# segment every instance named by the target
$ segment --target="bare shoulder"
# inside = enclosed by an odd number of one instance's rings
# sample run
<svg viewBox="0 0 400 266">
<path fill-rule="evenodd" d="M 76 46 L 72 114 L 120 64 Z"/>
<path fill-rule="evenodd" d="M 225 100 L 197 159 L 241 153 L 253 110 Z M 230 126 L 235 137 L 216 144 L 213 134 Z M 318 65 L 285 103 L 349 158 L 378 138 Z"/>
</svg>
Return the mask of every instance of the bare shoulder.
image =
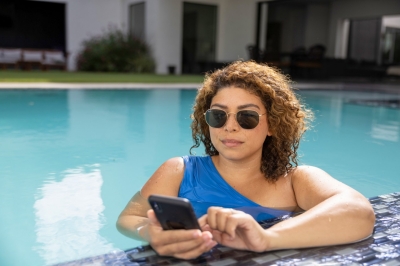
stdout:
<svg viewBox="0 0 400 266">
<path fill-rule="evenodd" d="M 332 182 L 338 184 L 336 185 L 342 184 L 342 183 L 335 179 L 329 174 L 323 170 L 317 167 L 313 166 L 305 165 L 304 165 L 296 167 L 293 171 L 292 176 L 292 181 L 293 185 L 297 185 L 301 186 L 306 184 L 309 185 L 313 184 L 314 185 L 321 185 L 326 186 L 327 182 Z"/>
<path fill-rule="evenodd" d="M 141 191 L 142 196 L 146 198 L 151 194 L 161 194 L 166 195 L 177 196 L 179 189 L 183 176 L 185 167 L 184 163 L 183 158 L 179 157 L 174 157 L 164 162 L 154 173 L 144 185 Z"/>
<path fill-rule="evenodd" d="M 318 167 L 304 165 L 302 166 L 298 166 L 293 172 L 291 176 L 292 186 L 298 203 L 300 207 L 306 210 L 325 200 L 326 199 L 338 194 L 347 195 L 351 197 L 358 195 L 360 195 L 359 193 L 350 187 L 336 179 L 326 172 Z"/>
</svg>

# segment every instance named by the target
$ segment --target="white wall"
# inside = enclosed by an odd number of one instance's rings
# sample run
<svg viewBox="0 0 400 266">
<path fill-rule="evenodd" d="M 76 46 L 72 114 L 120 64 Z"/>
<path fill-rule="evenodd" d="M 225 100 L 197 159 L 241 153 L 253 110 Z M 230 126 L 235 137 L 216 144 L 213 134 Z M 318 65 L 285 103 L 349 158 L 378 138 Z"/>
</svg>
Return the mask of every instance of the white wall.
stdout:
<svg viewBox="0 0 400 266">
<path fill-rule="evenodd" d="M 95 36 L 101 34 L 112 26 L 121 27 L 121 18 L 120 1 L 112 0 L 114 1 L 106 0 L 87 0 L 81 1 L 69 0 L 67 11 L 67 46 L 70 53 L 69 63 L 72 67 L 71 70 L 76 70 L 76 57 L 81 48 L 82 41 Z"/>
<path fill-rule="evenodd" d="M 181 72 L 183 13 L 183 4 L 184 0 L 146 0 L 146 40 L 151 46 L 153 55 L 156 60 L 157 67 L 156 72 L 162 74 L 167 74 L 169 65 L 175 65 L 177 73 Z M 218 10 L 217 25 L 216 56 L 216 61 L 230 61 L 240 59 L 248 59 L 247 45 L 253 44 L 255 39 L 256 17 L 256 6 L 257 0 L 241 1 L 243 0 L 202 0 L 192 1 L 188 0 L 187 2 L 216 5 Z M 124 5 L 127 6 L 135 0 L 125 0 Z"/>
<path fill-rule="evenodd" d="M 168 65 L 176 66 L 177 73 L 180 73 L 181 66 L 182 34 L 182 12 L 183 5 L 181 0 L 149 0 L 146 2 L 148 9 L 146 16 L 146 36 L 147 42 L 151 45 L 154 58 L 155 58 L 157 67 L 156 72 L 160 74 L 164 74 L 168 73 Z"/>
<path fill-rule="evenodd" d="M 400 14 L 396 16 L 385 16 L 382 21 L 382 26 L 384 27 L 388 27 L 399 28 L 400 30 Z"/>
<path fill-rule="evenodd" d="M 76 70 L 76 60 L 83 41 L 91 37 L 101 34 L 111 26 L 116 26 L 128 32 L 129 12 L 129 5 L 140 2 L 145 2 L 145 22 L 146 42 L 150 45 L 152 54 L 157 64 L 156 72 L 162 74 L 168 73 L 168 66 L 175 65 L 177 74 L 181 72 L 181 63 L 183 16 L 183 0 L 66 0 L 43 0 L 50 2 L 66 3 L 66 48 L 69 53 L 69 70 Z M 187 0 L 186 2 L 217 5 L 218 11 L 217 20 L 216 61 L 230 61 L 240 59 L 248 59 L 249 57 L 246 47 L 250 44 L 254 44 L 255 40 L 257 0 Z"/>
<path fill-rule="evenodd" d="M 246 46 L 255 44 L 257 11 L 257 0 L 225 0 L 221 2 L 218 21 L 219 23 L 218 37 L 217 42 L 218 42 L 217 57 L 217 61 L 221 61 L 223 62 L 241 59 L 249 59 L 249 54 Z"/>
</svg>

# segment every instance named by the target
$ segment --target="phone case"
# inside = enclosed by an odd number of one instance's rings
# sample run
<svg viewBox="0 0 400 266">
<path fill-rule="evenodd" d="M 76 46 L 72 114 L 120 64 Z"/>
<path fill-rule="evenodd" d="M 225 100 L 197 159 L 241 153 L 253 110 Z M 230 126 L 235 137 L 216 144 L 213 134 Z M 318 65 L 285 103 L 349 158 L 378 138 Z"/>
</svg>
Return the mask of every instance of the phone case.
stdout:
<svg viewBox="0 0 400 266">
<path fill-rule="evenodd" d="M 164 230 L 183 229 L 200 229 L 198 222 L 191 204 L 187 199 L 183 198 L 166 196 L 158 195 L 151 195 L 148 199 L 149 203 L 154 211 L 156 216 Z"/>
</svg>

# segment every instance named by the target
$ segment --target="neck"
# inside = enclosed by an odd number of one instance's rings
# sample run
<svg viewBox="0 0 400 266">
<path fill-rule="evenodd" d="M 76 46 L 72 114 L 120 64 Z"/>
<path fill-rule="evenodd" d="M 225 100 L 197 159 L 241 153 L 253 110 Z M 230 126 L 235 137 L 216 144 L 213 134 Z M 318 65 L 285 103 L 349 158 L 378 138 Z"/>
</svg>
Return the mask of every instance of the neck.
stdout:
<svg viewBox="0 0 400 266">
<path fill-rule="evenodd" d="M 219 155 L 211 157 L 215 166 L 219 172 L 227 181 L 232 179 L 237 180 L 239 179 L 243 181 L 249 181 L 249 179 L 258 178 L 263 175 L 260 170 L 261 164 L 261 158 L 257 156 L 250 158 L 246 160 L 231 160 L 223 157 Z"/>
</svg>

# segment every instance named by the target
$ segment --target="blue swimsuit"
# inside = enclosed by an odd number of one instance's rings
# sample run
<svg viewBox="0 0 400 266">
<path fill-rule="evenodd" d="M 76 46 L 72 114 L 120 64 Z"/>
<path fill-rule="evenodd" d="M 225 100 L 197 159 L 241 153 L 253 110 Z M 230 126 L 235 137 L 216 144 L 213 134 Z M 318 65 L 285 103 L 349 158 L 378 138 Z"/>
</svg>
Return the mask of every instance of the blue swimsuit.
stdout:
<svg viewBox="0 0 400 266">
<path fill-rule="evenodd" d="M 179 190 L 178 197 L 187 198 L 192 204 L 198 218 L 207 213 L 207 209 L 211 206 L 216 206 L 228 208 L 233 208 L 247 213 L 253 216 L 255 220 L 262 221 L 293 214 L 292 212 L 264 207 L 246 198 L 229 185 L 221 176 L 218 172 L 213 163 L 210 156 L 183 156 L 185 167 L 184 176 Z"/>
</svg>

